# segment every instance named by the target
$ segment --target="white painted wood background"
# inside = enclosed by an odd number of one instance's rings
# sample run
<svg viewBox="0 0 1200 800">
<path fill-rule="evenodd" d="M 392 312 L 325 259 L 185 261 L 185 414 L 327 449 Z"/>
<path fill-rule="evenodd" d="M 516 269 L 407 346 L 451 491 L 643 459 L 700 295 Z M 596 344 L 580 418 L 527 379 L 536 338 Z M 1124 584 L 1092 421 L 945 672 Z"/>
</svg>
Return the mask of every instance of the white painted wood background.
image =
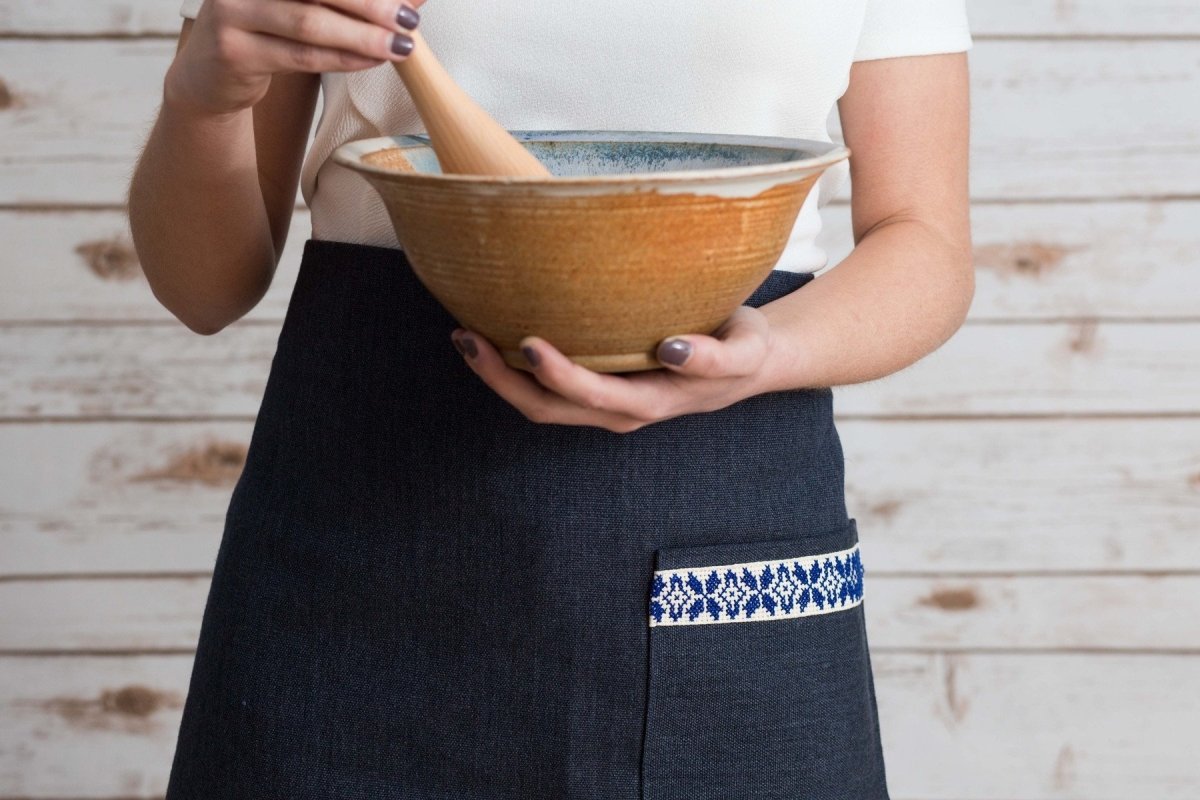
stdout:
<svg viewBox="0 0 1200 800">
<path fill-rule="evenodd" d="M 836 390 L 851 512 L 859 522 L 871 601 L 868 616 L 890 783 L 896 800 L 1192 800 L 1200 796 L 1200 310 L 1200 3 L 1184 0 L 973 0 L 973 183 L 978 289 L 969 322 L 948 345 L 918 365 L 879 382 Z M 154 301 L 132 255 L 122 205 L 132 159 L 153 117 L 179 22 L 173 0 L 0 0 L 0 637 L 0 798 L 148 798 L 162 796 L 222 517 L 241 462 L 308 226 L 301 213 L 272 291 L 247 318 L 214 338 L 191 335 Z M 845 202 L 830 209 L 826 238 L 837 262 L 850 246 Z"/>
</svg>

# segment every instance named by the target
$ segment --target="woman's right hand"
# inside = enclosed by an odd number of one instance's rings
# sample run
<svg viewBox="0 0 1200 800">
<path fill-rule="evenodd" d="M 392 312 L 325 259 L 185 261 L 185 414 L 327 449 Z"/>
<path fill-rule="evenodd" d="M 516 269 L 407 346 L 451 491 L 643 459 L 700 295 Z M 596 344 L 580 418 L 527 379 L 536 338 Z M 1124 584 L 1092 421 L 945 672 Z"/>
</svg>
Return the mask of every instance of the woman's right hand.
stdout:
<svg viewBox="0 0 1200 800">
<path fill-rule="evenodd" d="M 175 106 L 208 115 L 219 116 L 238 112 L 256 104 L 267 92 L 272 74 L 288 72 L 331 72 L 359 70 L 406 58 L 414 43 L 408 34 L 420 20 L 416 10 L 425 0 L 331 0 L 206 0 L 198 13 L 186 41 L 166 73 L 163 98 Z"/>
</svg>

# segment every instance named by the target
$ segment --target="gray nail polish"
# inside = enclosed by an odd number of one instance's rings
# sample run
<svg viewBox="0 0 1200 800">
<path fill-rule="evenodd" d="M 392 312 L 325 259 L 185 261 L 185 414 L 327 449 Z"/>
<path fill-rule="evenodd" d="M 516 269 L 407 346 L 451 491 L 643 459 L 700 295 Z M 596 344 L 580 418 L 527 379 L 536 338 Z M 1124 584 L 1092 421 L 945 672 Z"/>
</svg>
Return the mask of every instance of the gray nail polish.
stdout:
<svg viewBox="0 0 1200 800">
<path fill-rule="evenodd" d="M 414 47 L 414 42 L 412 38 L 404 34 L 397 33 L 392 36 L 391 49 L 392 53 L 399 55 L 409 55 L 412 51 Z"/>
<path fill-rule="evenodd" d="M 415 29 L 419 22 L 420 16 L 416 10 L 406 5 L 401 5 L 398 10 L 395 17 L 396 23 L 409 30 Z"/>
<path fill-rule="evenodd" d="M 680 366 L 685 363 L 691 353 L 691 345 L 686 340 L 676 339 L 665 341 L 658 349 L 658 356 L 660 360 L 671 365 Z"/>
</svg>

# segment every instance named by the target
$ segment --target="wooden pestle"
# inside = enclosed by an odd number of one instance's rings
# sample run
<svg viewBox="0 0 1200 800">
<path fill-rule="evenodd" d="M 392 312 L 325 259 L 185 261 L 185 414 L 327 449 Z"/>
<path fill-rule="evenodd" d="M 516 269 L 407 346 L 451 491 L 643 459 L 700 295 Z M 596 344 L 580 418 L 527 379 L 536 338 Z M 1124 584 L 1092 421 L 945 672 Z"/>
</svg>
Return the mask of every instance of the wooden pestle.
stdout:
<svg viewBox="0 0 1200 800">
<path fill-rule="evenodd" d="M 423 122 L 443 172 L 497 176 L 551 176 L 547 168 L 459 87 L 436 58 L 418 31 L 412 31 L 415 48 L 406 59 L 392 63 L 406 87 Z"/>
</svg>

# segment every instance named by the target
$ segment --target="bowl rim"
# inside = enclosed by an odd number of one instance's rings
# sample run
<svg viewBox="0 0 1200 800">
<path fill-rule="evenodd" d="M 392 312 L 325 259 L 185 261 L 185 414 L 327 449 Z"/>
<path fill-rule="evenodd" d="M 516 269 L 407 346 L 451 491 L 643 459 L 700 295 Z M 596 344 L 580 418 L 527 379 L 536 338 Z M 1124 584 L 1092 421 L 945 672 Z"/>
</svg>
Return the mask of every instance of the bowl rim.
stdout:
<svg viewBox="0 0 1200 800">
<path fill-rule="evenodd" d="M 529 186 L 534 185 L 573 186 L 622 185 L 648 183 L 685 184 L 798 173 L 810 174 L 848 158 L 852 152 L 843 144 L 812 139 L 736 134 L 611 130 L 511 130 L 510 134 L 520 141 L 579 142 L 616 142 L 738 145 L 791 150 L 816 150 L 812 157 L 761 165 L 737 166 L 700 169 L 585 176 L 501 176 L 458 173 L 413 172 L 389 169 L 369 164 L 363 160 L 365 156 L 388 149 L 431 148 L 432 143 L 426 134 L 407 134 L 356 139 L 342 144 L 333 150 L 331 157 L 335 163 L 358 171 L 400 180 L 446 181 L 495 186 Z"/>
</svg>

